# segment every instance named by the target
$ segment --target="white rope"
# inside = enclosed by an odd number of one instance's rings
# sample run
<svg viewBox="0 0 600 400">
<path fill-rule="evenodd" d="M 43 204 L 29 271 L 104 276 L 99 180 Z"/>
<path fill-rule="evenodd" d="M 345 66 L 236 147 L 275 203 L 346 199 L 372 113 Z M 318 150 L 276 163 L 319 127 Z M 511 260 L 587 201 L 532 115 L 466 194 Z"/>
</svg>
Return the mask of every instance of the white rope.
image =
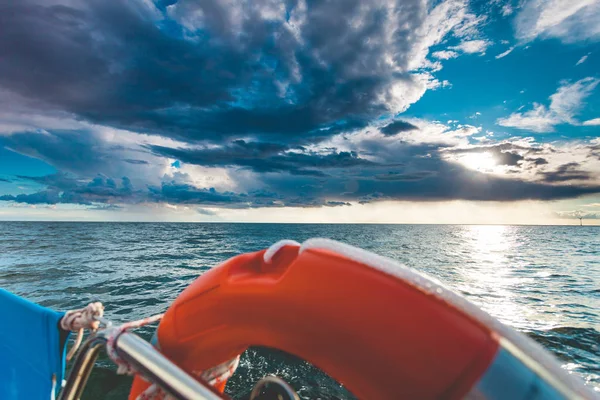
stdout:
<svg viewBox="0 0 600 400">
<path fill-rule="evenodd" d="M 136 373 L 133 367 L 119 356 L 115 347 L 117 338 L 124 332 L 130 329 L 134 329 L 161 320 L 164 314 L 159 314 L 142 319 L 125 323 L 118 327 L 113 328 L 107 336 L 107 353 L 112 360 L 117 366 L 117 374 L 123 374 L 132 375 Z"/>
<path fill-rule="evenodd" d="M 234 358 L 223 363 L 213 367 L 200 373 L 194 372 L 195 374 L 200 376 L 200 378 L 207 382 L 212 386 L 218 386 L 229 379 L 233 375 L 237 368 L 240 360 L 240 355 Z"/>
<path fill-rule="evenodd" d="M 152 400 L 159 399 L 170 400 L 170 396 L 165 393 L 156 383 L 152 383 L 151 385 L 136 397 L 136 400 Z"/>
<path fill-rule="evenodd" d="M 107 352 L 112 361 L 117 365 L 117 374 L 133 375 L 138 373 L 133 367 L 119 356 L 115 347 L 118 336 L 125 331 L 143 326 L 161 320 L 164 314 L 159 314 L 139 320 L 126 323 L 118 327 L 112 329 L 107 338 Z M 212 386 L 217 386 L 231 377 L 239 365 L 240 355 L 233 359 L 204 371 L 199 372 L 193 371 L 192 373 L 198 375 Z M 157 384 L 152 384 L 137 396 L 136 400 L 152 400 L 157 399 L 170 400 L 173 398 L 166 393 Z"/>
<path fill-rule="evenodd" d="M 67 355 L 66 360 L 70 361 L 78 349 L 82 341 L 84 329 L 96 331 L 100 325 L 100 320 L 103 316 L 104 308 L 101 302 L 89 303 L 84 309 L 67 311 L 60 322 L 60 328 L 66 331 L 77 331 L 78 334 L 74 344 Z M 123 374 L 132 375 L 136 372 L 131 365 L 124 360 L 120 358 L 115 348 L 116 341 L 120 334 L 127 330 L 137 328 L 160 320 L 164 314 L 159 314 L 153 316 L 123 324 L 118 327 L 112 328 L 107 338 L 107 353 L 112 360 L 117 366 L 117 374 Z M 149 400 L 157 398 L 163 398 L 168 399 L 159 387 L 153 384 L 137 398 L 140 400 Z M 56 383 L 54 377 L 52 394 L 54 394 L 54 388 Z"/>
<path fill-rule="evenodd" d="M 89 303 L 84 309 L 67 311 L 60 321 L 60 326 L 62 330 L 69 331 L 78 332 L 75 343 L 66 356 L 66 360 L 70 361 L 79 348 L 83 338 L 84 329 L 88 329 L 94 331 L 98 329 L 99 325 L 99 319 L 103 317 L 104 307 L 101 302 Z"/>
<path fill-rule="evenodd" d="M 100 302 L 91 303 L 83 309 L 67 311 L 59 323 L 62 330 L 69 331 L 77 331 L 78 335 L 75 343 L 67 355 L 67 362 L 71 359 L 81 344 L 84 329 L 88 329 L 94 331 L 98 329 L 100 323 L 99 319 L 103 317 L 104 307 Z M 133 367 L 119 356 L 115 347 L 118 337 L 125 331 L 141 327 L 155 322 L 161 320 L 164 314 L 159 314 L 138 320 L 125 323 L 117 327 L 111 328 L 107 337 L 107 342 L 106 347 L 108 356 L 117 366 L 117 374 L 122 374 L 133 375 L 137 373 Z M 215 386 L 225 381 L 233 375 L 239 363 L 239 355 L 233 359 L 202 372 L 194 372 L 211 385 Z M 153 384 L 137 397 L 137 400 L 143 400 L 162 399 L 169 400 L 170 398 L 159 386 Z"/>
<path fill-rule="evenodd" d="M 55 374 L 53 374 L 52 377 L 52 384 L 50 400 L 55 400 L 56 398 L 56 389 L 57 379 Z"/>
<path fill-rule="evenodd" d="M 195 371 L 191 372 L 198 376 L 212 386 L 216 387 L 225 382 L 233 375 L 239 364 L 240 356 L 238 355 L 237 357 L 204 371 L 199 372 Z M 136 400 L 173 400 L 173 398 L 166 393 L 161 387 L 154 383 L 137 396 Z"/>
</svg>

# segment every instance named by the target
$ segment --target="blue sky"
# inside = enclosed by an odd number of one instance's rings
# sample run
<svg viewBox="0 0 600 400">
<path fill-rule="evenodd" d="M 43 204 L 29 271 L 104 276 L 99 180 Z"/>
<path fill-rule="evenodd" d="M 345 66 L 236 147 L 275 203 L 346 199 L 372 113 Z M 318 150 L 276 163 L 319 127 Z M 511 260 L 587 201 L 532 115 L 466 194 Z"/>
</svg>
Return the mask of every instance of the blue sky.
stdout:
<svg viewBox="0 0 600 400">
<path fill-rule="evenodd" d="M 0 18 L 0 219 L 247 221 L 515 223 L 571 223 L 578 210 L 593 224 L 600 220 L 600 0 L 506 0 L 484 1 L 452 0 L 344 0 L 324 2 L 293 0 L 113 1 L 25 0 L 5 3 Z"/>
</svg>

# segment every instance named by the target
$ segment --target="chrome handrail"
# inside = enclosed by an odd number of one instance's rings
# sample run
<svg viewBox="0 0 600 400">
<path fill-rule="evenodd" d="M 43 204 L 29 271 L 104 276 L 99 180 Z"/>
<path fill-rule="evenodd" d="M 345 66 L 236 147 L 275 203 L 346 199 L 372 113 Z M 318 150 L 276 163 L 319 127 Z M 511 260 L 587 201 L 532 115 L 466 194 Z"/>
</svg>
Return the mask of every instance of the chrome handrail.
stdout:
<svg viewBox="0 0 600 400">
<path fill-rule="evenodd" d="M 148 380 L 160 386 L 166 393 L 179 400 L 220 400 L 225 398 L 209 385 L 188 374 L 165 357 L 147 342 L 133 333 L 123 332 L 118 337 L 115 343 L 115 348 L 119 356 L 131 365 Z M 101 349 L 105 347 L 107 340 L 107 334 L 113 327 L 96 333 L 84 343 L 78 354 L 65 385 L 59 396 L 59 400 L 79 400 Z"/>
<path fill-rule="evenodd" d="M 90 374 L 101 349 L 106 346 L 107 340 L 102 331 L 100 331 L 85 342 L 80 349 L 64 386 L 59 395 L 59 400 L 79 400 L 82 394 Z"/>
</svg>

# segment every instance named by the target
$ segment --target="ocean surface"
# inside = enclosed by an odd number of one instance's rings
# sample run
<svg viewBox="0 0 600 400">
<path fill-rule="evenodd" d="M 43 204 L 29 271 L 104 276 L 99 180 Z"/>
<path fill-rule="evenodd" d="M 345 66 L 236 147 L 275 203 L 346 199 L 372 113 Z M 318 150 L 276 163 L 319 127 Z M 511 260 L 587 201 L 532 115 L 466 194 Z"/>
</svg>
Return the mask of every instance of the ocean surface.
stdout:
<svg viewBox="0 0 600 400">
<path fill-rule="evenodd" d="M 313 237 L 325 237 L 355 245 L 393 259 L 435 277 L 505 323 L 527 334 L 556 355 L 567 371 L 580 377 L 589 385 L 600 392 L 600 227 L 559 226 L 338 225 L 292 224 L 100 223 L 34 222 L 0 222 L 0 286 L 46 306 L 61 310 L 79 308 L 94 300 L 105 303 L 107 317 L 119 323 L 163 312 L 177 295 L 198 276 L 232 256 L 264 248 L 281 239 L 304 240 Z M 346 390 L 311 365 L 286 354 L 263 348 L 253 348 L 245 353 L 238 371 L 228 385 L 228 394 L 237 399 L 246 399 L 253 384 L 266 374 L 273 373 L 285 379 L 306 399 L 341 399 L 352 398 Z M 116 375 L 110 361 L 104 356 L 99 359 L 83 399 L 126 399 L 130 378 Z M 138 332 L 146 338 L 150 337 L 154 328 L 149 326 Z"/>
</svg>

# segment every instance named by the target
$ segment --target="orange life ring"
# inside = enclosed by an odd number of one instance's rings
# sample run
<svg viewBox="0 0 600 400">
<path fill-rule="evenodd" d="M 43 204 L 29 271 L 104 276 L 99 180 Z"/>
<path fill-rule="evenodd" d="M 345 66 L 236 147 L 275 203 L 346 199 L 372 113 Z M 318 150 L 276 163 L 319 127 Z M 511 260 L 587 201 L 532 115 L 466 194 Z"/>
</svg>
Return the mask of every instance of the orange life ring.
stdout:
<svg viewBox="0 0 600 400">
<path fill-rule="evenodd" d="M 166 313 L 157 330 L 158 346 L 161 352 L 188 372 L 196 374 L 235 358 L 252 345 L 272 347 L 295 355 L 319 367 L 341 383 L 360 399 L 459 399 L 473 391 L 485 394 L 497 386 L 513 384 L 513 390 L 531 390 L 532 380 L 518 383 L 523 371 L 511 364 L 515 362 L 534 373 L 536 387 L 566 396 L 587 393 L 581 384 L 563 372 L 555 361 L 530 340 L 506 327 L 447 289 L 419 274 L 382 257 L 332 241 L 312 238 L 301 246 L 292 242 L 283 242 L 263 251 L 237 256 L 197 278 L 174 302 Z M 129 397 L 134 400 L 149 384 L 137 376 Z M 505 370 L 508 364 L 517 376 L 511 379 Z M 539 369 L 530 367 L 534 360 Z"/>
</svg>

